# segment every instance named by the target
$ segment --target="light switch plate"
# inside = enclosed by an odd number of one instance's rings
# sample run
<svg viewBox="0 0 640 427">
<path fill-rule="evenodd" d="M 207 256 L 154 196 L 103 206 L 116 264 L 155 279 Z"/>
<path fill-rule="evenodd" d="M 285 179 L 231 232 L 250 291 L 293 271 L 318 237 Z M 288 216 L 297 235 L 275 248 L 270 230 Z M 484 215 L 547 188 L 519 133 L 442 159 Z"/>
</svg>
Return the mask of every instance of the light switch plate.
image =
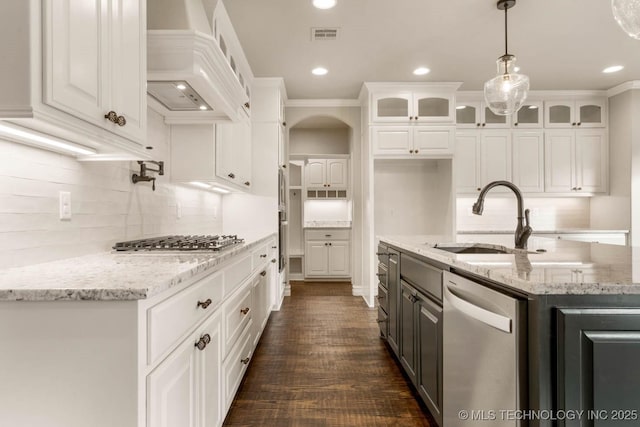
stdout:
<svg viewBox="0 0 640 427">
<path fill-rule="evenodd" d="M 60 220 L 71 220 L 71 193 L 67 191 L 59 191 L 59 216 Z"/>
</svg>

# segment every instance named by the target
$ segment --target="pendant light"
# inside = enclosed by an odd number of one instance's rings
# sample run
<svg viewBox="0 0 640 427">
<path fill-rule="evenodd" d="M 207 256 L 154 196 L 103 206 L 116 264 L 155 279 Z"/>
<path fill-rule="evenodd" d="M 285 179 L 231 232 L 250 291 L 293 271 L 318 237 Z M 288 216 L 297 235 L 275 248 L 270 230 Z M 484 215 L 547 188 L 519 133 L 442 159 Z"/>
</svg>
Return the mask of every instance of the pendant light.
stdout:
<svg viewBox="0 0 640 427">
<path fill-rule="evenodd" d="M 611 4 L 613 15 L 616 21 L 625 32 L 631 37 L 636 39 L 640 39 L 640 0 L 611 0 Z"/>
<path fill-rule="evenodd" d="M 516 57 L 508 53 L 507 20 L 507 10 L 515 5 L 516 0 L 499 0 L 497 3 L 497 9 L 505 11 L 505 54 L 496 60 L 498 75 L 492 79 L 488 81 L 484 84 L 484 95 L 487 105 L 494 114 L 507 116 L 516 113 L 524 103 L 528 94 L 529 88 L 529 80 L 528 76 L 516 73 L 514 70 Z"/>
</svg>

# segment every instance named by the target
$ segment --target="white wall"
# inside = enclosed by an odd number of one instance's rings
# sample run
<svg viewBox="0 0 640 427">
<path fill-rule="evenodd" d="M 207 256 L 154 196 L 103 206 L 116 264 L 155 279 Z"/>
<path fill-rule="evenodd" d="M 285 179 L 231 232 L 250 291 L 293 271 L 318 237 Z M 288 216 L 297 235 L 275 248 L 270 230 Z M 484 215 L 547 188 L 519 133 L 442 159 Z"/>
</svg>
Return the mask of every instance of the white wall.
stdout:
<svg viewBox="0 0 640 427">
<path fill-rule="evenodd" d="M 318 154 L 322 155 L 331 154 L 350 154 L 350 133 L 348 128 L 332 128 L 310 129 L 305 128 L 303 129 L 291 129 L 289 136 L 289 154 Z"/>
<path fill-rule="evenodd" d="M 591 227 L 598 229 L 631 229 L 631 191 L 632 177 L 631 168 L 632 158 L 631 154 L 633 139 L 633 124 L 639 116 L 633 114 L 633 91 L 627 91 L 609 98 L 609 157 L 610 161 L 609 178 L 610 194 L 606 196 L 600 196 L 594 197 L 591 203 Z M 640 170 L 636 173 L 640 176 Z"/>
<path fill-rule="evenodd" d="M 580 228 L 596 228 L 590 225 L 590 198 L 545 198 L 529 197 L 525 195 L 524 208 L 530 208 L 531 225 L 534 231 Z M 473 215 L 471 210 L 476 198 L 462 197 L 457 198 L 457 231 L 494 230 L 515 230 L 516 225 L 517 203 L 515 196 L 504 195 L 495 197 L 490 195 L 485 199 L 483 215 Z"/>
<path fill-rule="evenodd" d="M 79 162 L 71 157 L 23 145 L 0 140 L 0 268 L 5 268 L 49 261 L 109 250 L 115 242 L 152 235 L 175 234 L 215 234 L 222 231 L 221 211 L 222 201 L 219 195 L 201 190 L 169 184 L 169 174 L 157 178 L 156 192 L 152 192 L 150 183 L 131 184 L 131 174 L 140 170 L 136 162 Z M 168 130 L 159 115 L 150 111 L 148 117 L 149 139 L 154 141 L 154 159 L 168 160 Z M 59 221 L 58 216 L 58 191 L 71 191 L 71 221 Z M 181 204 L 182 218 L 177 219 L 177 203 Z"/>
</svg>

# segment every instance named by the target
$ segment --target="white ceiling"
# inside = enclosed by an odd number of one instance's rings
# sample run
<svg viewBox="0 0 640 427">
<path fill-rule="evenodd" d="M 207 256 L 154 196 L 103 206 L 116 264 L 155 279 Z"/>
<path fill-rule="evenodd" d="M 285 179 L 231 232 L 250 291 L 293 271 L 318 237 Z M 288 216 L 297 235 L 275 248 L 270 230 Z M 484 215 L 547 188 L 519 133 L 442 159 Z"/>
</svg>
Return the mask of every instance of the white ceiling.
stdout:
<svg viewBox="0 0 640 427">
<path fill-rule="evenodd" d="M 495 60 L 504 53 L 504 12 L 497 10 L 495 0 L 338 0 L 338 6 L 329 10 L 319 10 L 313 7 L 310 0 L 223 0 L 252 69 L 256 77 L 284 77 L 289 99 L 356 99 L 363 81 L 388 81 L 429 82 L 456 81 L 465 82 L 460 90 L 481 90 L 484 82 L 496 75 Z M 530 76 L 531 90 L 580 89 L 607 89 L 629 80 L 640 80 L 640 41 L 630 38 L 619 28 L 612 15 L 609 0 L 518 0 L 516 6 L 509 10 L 509 51 L 517 56 L 521 72 Z M 311 27 L 340 27 L 338 41 L 311 41 Z M 605 67 L 618 64 L 626 66 L 623 71 L 608 75 L 601 72 Z M 418 78 L 411 73 L 417 66 L 426 66 L 432 70 L 430 74 Z M 318 65 L 329 69 L 329 74 L 322 77 L 313 76 L 309 71 Z"/>
</svg>

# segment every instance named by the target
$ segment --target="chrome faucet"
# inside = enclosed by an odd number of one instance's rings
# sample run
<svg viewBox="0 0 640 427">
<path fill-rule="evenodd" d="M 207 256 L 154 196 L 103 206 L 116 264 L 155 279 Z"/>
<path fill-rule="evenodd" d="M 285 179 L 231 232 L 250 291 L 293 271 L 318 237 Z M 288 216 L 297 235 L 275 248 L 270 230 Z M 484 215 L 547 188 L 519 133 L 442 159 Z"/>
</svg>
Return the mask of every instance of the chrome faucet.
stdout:
<svg viewBox="0 0 640 427">
<path fill-rule="evenodd" d="M 515 248 L 526 249 L 527 247 L 527 241 L 533 231 L 530 225 L 529 209 L 523 210 L 523 199 L 522 194 L 516 185 L 508 181 L 493 181 L 485 186 L 481 191 L 476 202 L 473 205 L 472 212 L 477 215 L 482 215 L 485 197 L 488 191 L 494 187 L 499 186 L 504 186 L 511 189 L 517 197 L 517 226 L 515 232 Z"/>
</svg>

